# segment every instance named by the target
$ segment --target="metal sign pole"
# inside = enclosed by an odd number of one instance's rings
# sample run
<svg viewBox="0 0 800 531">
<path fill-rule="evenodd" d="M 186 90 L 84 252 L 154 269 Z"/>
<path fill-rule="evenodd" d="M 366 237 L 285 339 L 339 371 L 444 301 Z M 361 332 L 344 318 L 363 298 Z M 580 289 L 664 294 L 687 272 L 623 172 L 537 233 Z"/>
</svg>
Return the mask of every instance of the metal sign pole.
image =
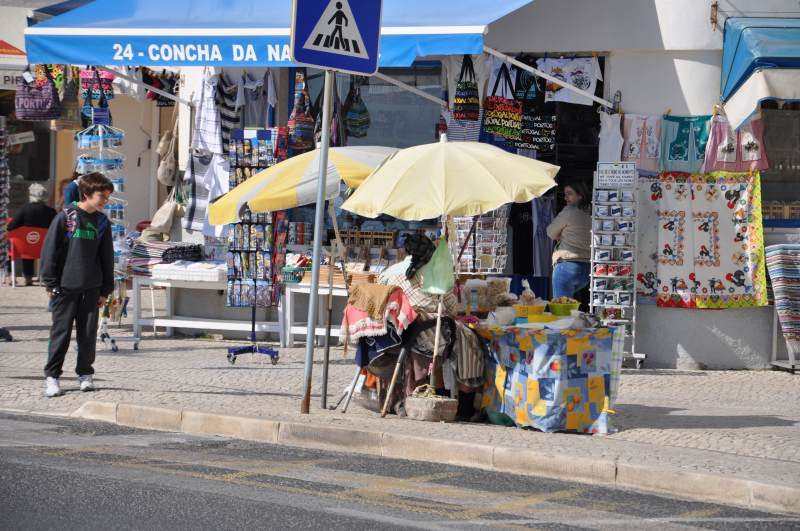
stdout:
<svg viewBox="0 0 800 531">
<path fill-rule="evenodd" d="M 318 294 L 324 217 L 325 195 L 327 177 L 328 155 L 331 132 L 331 104 L 333 85 L 335 78 L 335 72 L 326 68 L 325 73 L 321 143 L 319 159 L 320 165 L 315 211 L 314 242 L 312 264 L 312 277 L 309 297 L 304 374 L 304 391 L 301 406 L 301 414 L 309 414 L 310 406 L 315 335 L 316 331 Z"/>
</svg>

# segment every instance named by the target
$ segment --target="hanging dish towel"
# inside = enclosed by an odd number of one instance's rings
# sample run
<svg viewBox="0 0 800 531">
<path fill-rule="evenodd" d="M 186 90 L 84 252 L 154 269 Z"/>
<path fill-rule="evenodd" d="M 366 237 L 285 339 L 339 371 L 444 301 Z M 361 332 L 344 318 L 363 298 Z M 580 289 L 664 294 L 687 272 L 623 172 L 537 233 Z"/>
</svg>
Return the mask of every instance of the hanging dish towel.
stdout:
<svg viewBox="0 0 800 531">
<path fill-rule="evenodd" d="M 763 121 L 757 117 L 751 119 L 746 122 L 736 131 L 732 130 L 728 121 L 724 116 L 718 115 L 712 119 L 710 135 L 706 148 L 705 159 L 703 171 L 707 173 L 713 171 L 734 171 L 747 172 L 767 169 L 769 165 L 763 142 Z"/>
<path fill-rule="evenodd" d="M 654 176 L 658 175 L 660 164 L 661 142 L 661 116 L 636 114 L 625 114 L 623 122 L 623 135 L 624 139 L 622 157 L 623 162 L 636 162 L 638 171 Z"/>
<path fill-rule="evenodd" d="M 661 166 L 662 171 L 696 173 L 702 171 L 710 129 L 711 115 L 706 116 L 663 116 L 662 133 Z"/>
</svg>

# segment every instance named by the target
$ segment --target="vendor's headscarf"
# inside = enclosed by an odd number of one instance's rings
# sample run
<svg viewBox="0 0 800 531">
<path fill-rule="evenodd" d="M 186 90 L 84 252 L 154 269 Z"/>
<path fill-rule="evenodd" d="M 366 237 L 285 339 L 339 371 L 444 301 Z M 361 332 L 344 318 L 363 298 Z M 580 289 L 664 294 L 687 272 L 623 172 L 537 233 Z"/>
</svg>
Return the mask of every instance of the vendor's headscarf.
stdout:
<svg viewBox="0 0 800 531">
<path fill-rule="evenodd" d="M 406 271 L 406 277 L 410 279 L 426 264 L 429 262 L 435 251 L 435 245 L 428 237 L 423 234 L 410 234 L 405 238 L 404 247 L 405 251 L 412 257 L 411 264 Z"/>
</svg>

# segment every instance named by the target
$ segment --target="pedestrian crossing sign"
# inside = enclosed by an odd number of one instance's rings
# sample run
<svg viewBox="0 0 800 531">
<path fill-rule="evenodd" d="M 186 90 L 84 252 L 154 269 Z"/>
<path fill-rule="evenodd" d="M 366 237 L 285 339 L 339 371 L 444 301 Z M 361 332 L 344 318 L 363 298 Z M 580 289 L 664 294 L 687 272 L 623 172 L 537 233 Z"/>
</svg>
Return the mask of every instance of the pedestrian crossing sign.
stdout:
<svg viewBox="0 0 800 531">
<path fill-rule="evenodd" d="M 382 0 L 294 0 L 291 39 L 291 51 L 293 61 L 301 64 L 359 74 L 372 75 L 378 70 L 378 62 Z"/>
</svg>

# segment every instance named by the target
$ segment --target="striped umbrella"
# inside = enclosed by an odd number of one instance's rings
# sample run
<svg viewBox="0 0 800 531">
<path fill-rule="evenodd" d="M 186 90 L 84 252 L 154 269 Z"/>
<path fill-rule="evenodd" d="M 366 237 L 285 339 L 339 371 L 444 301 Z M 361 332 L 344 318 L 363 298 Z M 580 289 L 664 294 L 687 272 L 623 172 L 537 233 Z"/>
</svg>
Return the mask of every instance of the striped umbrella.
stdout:
<svg viewBox="0 0 800 531">
<path fill-rule="evenodd" d="M 319 159 L 320 149 L 312 151 L 293 157 L 262 171 L 219 198 L 209 206 L 209 222 L 214 225 L 240 222 L 240 215 L 245 204 L 253 212 L 265 212 L 287 209 L 314 203 L 319 175 Z M 350 146 L 329 149 L 326 185 L 326 199 L 333 199 L 338 195 L 342 181 L 352 188 L 356 188 L 387 158 L 397 152 L 397 148 L 370 146 Z"/>
</svg>

